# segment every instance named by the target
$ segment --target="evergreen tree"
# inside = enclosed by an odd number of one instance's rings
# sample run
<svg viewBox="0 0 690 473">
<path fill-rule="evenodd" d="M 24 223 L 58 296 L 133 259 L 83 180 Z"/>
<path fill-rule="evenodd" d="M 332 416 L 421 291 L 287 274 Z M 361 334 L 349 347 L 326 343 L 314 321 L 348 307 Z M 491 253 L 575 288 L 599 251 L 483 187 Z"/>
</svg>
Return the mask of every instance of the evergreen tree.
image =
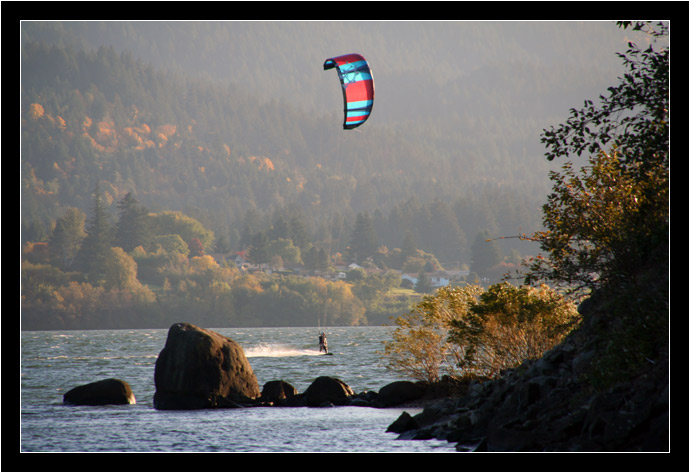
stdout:
<svg viewBox="0 0 690 473">
<path fill-rule="evenodd" d="M 313 246 L 303 255 L 303 262 L 307 270 L 313 271 L 317 270 L 318 264 L 318 250 Z"/>
<path fill-rule="evenodd" d="M 309 233 L 305 224 L 302 219 L 296 216 L 290 219 L 289 226 L 289 230 L 290 238 L 293 242 L 293 244 L 301 249 L 305 249 L 310 243 Z"/>
<path fill-rule="evenodd" d="M 129 192 L 118 204 L 119 216 L 115 236 L 115 245 L 122 248 L 125 252 L 130 252 L 138 246 L 142 246 L 147 249 L 150 243 L 152 235 L 148 211 L 142 206 L 138 202 Z"/>
<path fill-rule="evenodd" d="M 93 194 L 93 208 L 91 216 L 87 223 L 86 232 L 86 236 L 83 241 L 78 256 L 78 263 L 83 272 L 93 279 L 98 279 L 103 275 L 105 268 L 105 260 L 107 256 L 113 240 L 113 230 L 110 221 L 110 216 L 107 212 L 103 201 L 101 197 L 100 184 L 97 183 L 96 188 Z"/>
<path fill-rule="evenodd" d="M 57 222 L 49 241 L 49 250 L 53 264 L 62 269 L 67 270 L 71 268 L 78 253 L 81 244 L 86 235 L 84 231 L 84 225 L 86 217 L 83 212 L 76 208 L 72 208 L 67 210 L 63 216 Z"/>
<path fill-rule="evenodd" d="M 257 233 L 261 227 L 261 218 L 258 212 L 254 208 L 250 208 L 245 213 L 243 220 L 243 228 L 240 239 L 240 247 L 244 249 L 250 247 L 252 243 L 252 238 L 256 231 Z"/>
<path fill-rule="evenodd" d="M 328 257 L 325 250 L 322 248 L 320 248 L 317 253 L 317 270 L 322 271 L 327 271 L 328 269 Z"/>
<path fill-rule="evenodd" d="M 312 271 L 326 271 L 328 268 L 328 258 L 326 252 L 323 248 L 318 249 L 313 246 L 305 253 L 303 261 L 306 268 Z"/>
<path fill-rule="evenodd" d="M 273 226 L 271 230 L 271 240 L 286 239 L 290 239 L 291 235 L 290 234 L 289 224 L 282 215 L 277 217 L 274 221 Z"/>
<path fill-rule="evenodd" d="M 350 247 L 350 255 L 355 262 L 361 262 L 372 255 L 377 250 L 377 239 L 373 224 L 368 212 L 364 212 L 357 215 L 356 223 L 351 236 Z"/>
<path fill-rule="evenodd" d="M 417 282 L 415 286 L 415 291 L 419 293 L 425 294 L 433 292 L 433 289 L 430 278 L 429 278 L 424 270 L 421 270 L 418 274 Z"/>
<path fill-rule="evenodd" d="M 252 233 L 251 229 L 249 225 L 245 224 L 245 225 L 242 232 L 239 243 L 241 248 L 245 249 L 251 246 L 252 240 Z"/>
<path fill-rule="evenodd" d="M 413 257 L 417 255 L 417 249 L 416 244 L 412 235 L 411 231 L 405 231 L 405 236 L 403 241 L 401 250 L 402 252 L 403 261 L 409 257 Z"/>
<path fill-rule="evenodd" d="M 265 232 L 257 232 L 252 238 L 252 243 L 249 252 L 250 256 L 252 260 L 255 264 L 264 264 L 268 263 L 269 259 L 268 243 L 268 239 Z"/>
</svg>

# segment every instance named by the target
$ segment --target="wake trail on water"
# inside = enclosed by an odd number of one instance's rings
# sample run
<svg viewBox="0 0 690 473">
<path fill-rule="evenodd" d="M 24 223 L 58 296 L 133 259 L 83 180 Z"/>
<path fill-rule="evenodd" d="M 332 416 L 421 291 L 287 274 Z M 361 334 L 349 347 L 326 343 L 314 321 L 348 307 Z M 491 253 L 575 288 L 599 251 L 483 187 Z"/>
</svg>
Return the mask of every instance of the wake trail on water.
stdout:
<svg viewBox="0 0 690 473">
<path fill-rule="evenodd" d="M 307 356 L 318 356 L 323 354 L 316 349 L 301 349 L 284 345 L 274 344 L 262 344 L 254 347 L 245 348 L 245 356 L 249 358 L 254 357 L 284 357 Z"/>
</svg>

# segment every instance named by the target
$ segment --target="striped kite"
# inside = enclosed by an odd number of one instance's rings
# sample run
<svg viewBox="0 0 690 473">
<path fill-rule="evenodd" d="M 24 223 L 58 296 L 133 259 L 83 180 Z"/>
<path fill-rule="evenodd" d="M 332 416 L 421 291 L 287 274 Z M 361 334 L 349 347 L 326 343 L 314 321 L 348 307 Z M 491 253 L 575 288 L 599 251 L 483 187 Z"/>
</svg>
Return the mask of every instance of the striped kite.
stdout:
<svg viewBox="0 0 690 473">
<path fill-rule="evenodd" d="M 353 129 L 364 123 L 370 115 L 373 106 L 374 96 L 374 82 L 370 67 L 364 57 L 358 54 L 347 54 L 325 60 L 323 67 L 325 71 L 336 67 L 342 87 L 344 103 L 344 116 L 343 129 Z"/>
</svg>

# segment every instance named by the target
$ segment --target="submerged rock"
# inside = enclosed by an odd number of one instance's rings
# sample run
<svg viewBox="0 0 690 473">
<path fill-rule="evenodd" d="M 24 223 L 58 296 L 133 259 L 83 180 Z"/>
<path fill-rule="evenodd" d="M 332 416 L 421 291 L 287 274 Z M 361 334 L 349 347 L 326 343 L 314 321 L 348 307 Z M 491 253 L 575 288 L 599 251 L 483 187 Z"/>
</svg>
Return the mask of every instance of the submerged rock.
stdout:
<svg viewBox="0 0 690 473">
<path fill-rule="evenodd" d="M 64 404 L 79 405 L 135 404 L 136 400 L 130 386 L 127 382 L 113 378 L 103 380 L 76 387 L 64 394 L 63 400 Z"/>
<path fill-rule="evenodd" d="M 166 344 L 156 361 L 154 378 L 156 389 L 154 397 L 154 408 L 164 410 L 239 407 L 245 402 L 252 402 L 261 395 L 258 382 L 241 346 L 231 339 L 215 332 L 186 323 L 179 323 L 172 326 L 169 330 Z"/>
</svg>

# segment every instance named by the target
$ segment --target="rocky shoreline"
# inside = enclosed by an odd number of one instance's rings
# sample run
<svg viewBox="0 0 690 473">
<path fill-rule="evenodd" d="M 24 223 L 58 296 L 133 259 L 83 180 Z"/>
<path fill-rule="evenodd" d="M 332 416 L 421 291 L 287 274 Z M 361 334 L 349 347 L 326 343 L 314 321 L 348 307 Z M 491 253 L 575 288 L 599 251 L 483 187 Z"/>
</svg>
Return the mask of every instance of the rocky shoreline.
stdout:
<svg viewBox="0 0 690 473">
<path fill-rule="evenodd" d="M 415 416 L 401 415 L 387 430 L 401 434 L 400 439 L 443 439 L 455 443 L 457 451 L 545 452 L 670 452 L 670 408 L 669 341 L 657 338 L 651 350 L 647 348 L 648 357 L 641 357 L 634 352 L 642 351 L 643 337 L 623 348 L 619 346 L 611 358 L 613 334 L 622 334 L 637 317 L 646 315 L 651 322 L 662 324 L 668 305 L 659 304 L 646 313 L 631 305 L 645 299 L 664 301 L 664 279 L 651 277 L 644 280 L 642 293 L 614 297 L 602 291 L 593 294 L 578 307 L 583 323 L 562 342 L 537 360 L 526 360 L 520 367 L 504 372 L 498 379 L 469 381 L 465 393 L 437 400 Z M 627 319 L 619 314 L 634 311 L 635 315 Z M 657 328 L 657 337 L 664 332 Z M 628 363 L 631 357 L 637 361 Z"/>
<path fill-rule="evenodd" d="M 519 368 L 505 372 L 501 378 L 482 382 L 470 382 L 465 395 L 440 399 L 427 405 L 422 412 L 414 416 L 404 413 L 387 429 L 398 434 L 400 439 L 443 439 L 455 443 L 457 451 L 482 451 L 521 452 L 532 451 L 575 452 L 665 452 L 669 450 L 669 398 L 668 363 L 651 364 L 648 370 L 633 379 L 622 382 L 602 391 L 595 391 L 579 377 L 584 367 L 586 356 L 575 350 L 575 341 L 571 339 L 549 352 L 539 360 L 525 363 Z"/>
<path fill-rule="evenodd" d="M 504 372 L 500 378 L 455 380 L 447 377 L 436 383 L 401 381 L 388 384 L 379 390 L 356 393 L 342 380 L 327 376 L 316 378 L 303 394 L 284 380 L 268 381 L 261 390 L 241 347 L 232 340 L 217 333 L 181 322 L 170 327 L 167 341 L 156 362 L 154 408 L 161 410 L 257 407 L 328 407 L 339 406 L 424 408 L 414 416 L 404 412 L 387 430 L 398 434 L 402 440 L 439 439 L 454 443 L 459 452 L 492 451 L 639 451 L 664 452 L 669 450 L 669 382 L 668 361 L 650 362 L 648 368 L 635 377 L 601 390 L 594 390 L 585 378 L 596 352 L 588 347 L 586 336 L 577 331 L 538 360 L 524 362 L 519 368 Z M 105 380 L 75 388 L 64 396 L 65 404 L 135 403 L 130 387 L 122 380 Z"/>
</svg>

